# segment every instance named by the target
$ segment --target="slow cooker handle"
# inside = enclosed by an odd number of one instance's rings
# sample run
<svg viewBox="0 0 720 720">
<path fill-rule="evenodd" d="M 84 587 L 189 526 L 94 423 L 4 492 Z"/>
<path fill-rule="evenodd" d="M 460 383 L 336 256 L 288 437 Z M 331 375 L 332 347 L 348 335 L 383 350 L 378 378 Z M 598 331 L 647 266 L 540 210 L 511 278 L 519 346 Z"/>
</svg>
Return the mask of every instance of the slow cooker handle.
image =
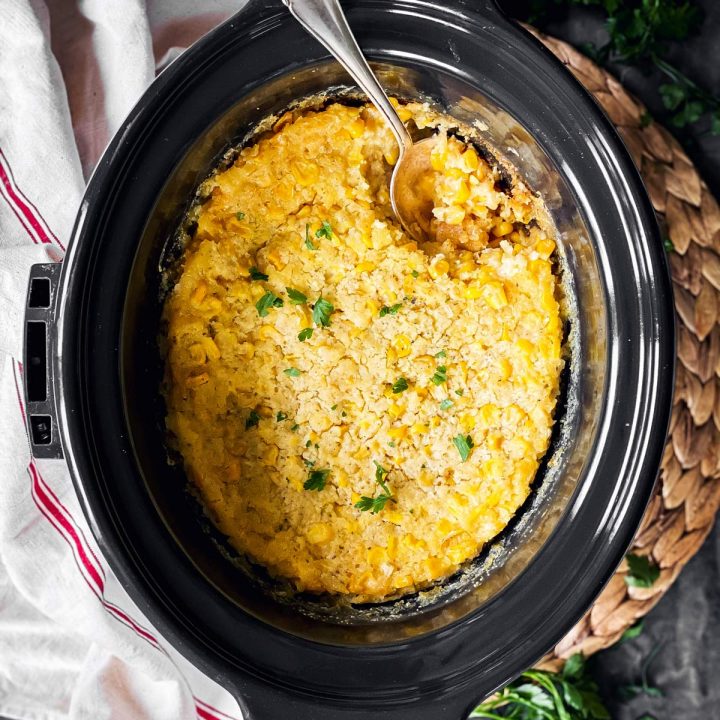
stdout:
<svg viewBox="0 0 720 720">
<path fill-rule="evenodd" d="M 365 707 L 333 704 L 323 698 L 293 695 L 280 690 L 265 686 L 257 688 L 256 692 L 245 690 L 239 703 L 242 707 L 245 720 L 466 720 L 482 698 L 475 695 L 473 700 L 463 693 L 416 701 L 400 705 L 378 704 L 378 698 L 369 696 Z"/>
<path fill-rule="evenodd" d="M 40 459 L 63 459 L 63 453 L 59 432 L 55 403 L 53 358 L 55 354 L 57 331 L 55 319 L 55 309 L 58 292 L 61 264 L 57 263 L 33 264 L 30 273 L 24 322 L 24 369 L 23 373 L 27 428 L 33 457 Z"/>
</svg>

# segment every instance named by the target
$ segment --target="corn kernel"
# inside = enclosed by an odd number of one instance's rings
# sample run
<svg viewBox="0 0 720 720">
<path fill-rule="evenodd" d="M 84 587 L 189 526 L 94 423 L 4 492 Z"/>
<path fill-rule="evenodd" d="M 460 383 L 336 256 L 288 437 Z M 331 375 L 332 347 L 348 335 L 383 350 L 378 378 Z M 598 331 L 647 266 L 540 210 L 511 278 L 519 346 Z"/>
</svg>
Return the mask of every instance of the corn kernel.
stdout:
<svg viewBox="0 0 720 720">
<path fill-rule="evenodd" d="M 535 249 L 538 253 L 543 259 L 548 259 L 551 255 L 555 248 L 555 244 L 553 240 L 546 238 L 538 241 L 535 246 Z"/>
<path fill-rule="evenodd" d="M 205 336 L 201 340 L 203 346 L 208 358 L 211 360 L 217 360 L 221 357 L 221 353 L 218 347 L 212 338 Z"/>
<path fill-rule="evenodd" d="M 384 153 L 384 158 L 390 166 L 394 166 L 397 162 L 399 155 L 399 147 L 395 142 L 390 149 Z"/>
<path fill-rule="evenodd" d="M 290 162 L 290 171 L 297 182 L 301 185 L 306 187 L 311 185 L 319 180 L 319 168 L 315 163 L 300 159 Z"/>
<path fill-rule="evenodd" d="M 499 362 L 498 366 L 500 373 L 500 377 L 503 381 L 509 379 L 512 373 L 512 366 L 510 362 L 507 358 L 502 358 Z"/>
<path fill-rule="evenodd" d="M 412 114 L 408 108 L 404 106 L 397 107 L 397 113 L 401 120 L 401 121 L 406 122 L 412 118 Z"/>
<path fill-rule="evenodd" d="M 334 535 L 332 527 L 326 523 L 316 523 L 309 526 L 306 538 L 312 544 L 318 544 L 325 543 L 332 539 Z"/>
<path fill-rule="evenodd" d="M 462 158 L 465 166 L 470 172 L 477 170 L 479 163 L 479 159 L 477 154 L 474 148 L 470 147 L 462 154 Z"/>
<path fill-rule="evenodd" d="M 264 340 L 269 339 L 273 339 L 278 340 L 282 337 L 280 333 L 271 325 L 265 324 L 260 327 L 257 332 L 259 338 Z"/>
<path fill-rule="evenodd" d="M 483 296 L 488 305 L 497 311 L 508 304 L 507 298 L 503 284 L 499 282 L 490 282 L 485 285 L 483 289 Z"/>
<path fill-rule="evenodd" d="M 502 237 L 508 235 L 513 229 L 513 223 L 506 221 L 500 221 L 492 230 L 492 234 L 496 237 Z"/>
<path fill-rule="evenodd" d="M 284 268 L 286 264 L 279 252 L 277 248 L 270 248 L 267 253 L 267 259 L 278 271 Z"/>
<path fill-rule="evenodd" d="M 367 554 L 367 558 L 368 562 L 372 565 L 380 565 L 388 561 L 388 556 L 387 552 L 385 548 L 380 546 L 376 546 L 369 550 Z"/>
<path fill-rule="evenodd" d="M 396 510 L 385 510 L 383 514 L 383 519 L 388 521 L 394 524 L 399 525 L 403 522 L 403 514 Z M 390 540 L 395 540 L 394 536 L 390 536 Z"/>
<path fill-rule="evenodd" d="M 449 263 L 444 259 L 441 258 L 434 261 L 430 266 L 428 271 L 430 275 L 433 279 L 437 279 L 443 275 L 447 274 L 450 268 Z"/>
<path fill-rule="evenodd" d="M 201 304 L 205 297 L 207 293 L 208 287 L 204 281 L 200 281 L 193 291 L 190 297 L 190 301 L 192 306 L 197 308 Z"/>
<path fill-rule="evenodd" d="M 411 342 L 408 336 L 399 333 L 392 341 L 392 345 L 396 352 L 398 357 L 405 357 L 411 354 Z"/>
<path fill-rule="evenodd" d="M 461 205 L 467 201 L 470 196 L 470 190 L 467 184 L 463 180 L 459 185 L 454 197 L 454 203 Z"/>
<path fill-rule="evenodd" d="M 467 432 L 473 429 L 476 425 L 476 420 L 475 416 L 469 413 L 467 413 L 460 416 L 460 423 L 464 430 Z"/>
<path fill-rule="evenodd" d="M 444 210 L 442 219 L 449 225 L 460 225 L 465 218 L 466 212 L 463 208 L 457 205 L 451 205 Z"/>
<path fill-rule="evenodd" d="M 197 387 L 206 383 L 209 381 L 209 374 L 204 372 L 199 374 L 190 376 L 186 379 L 185 384 L 188 387 Z"/>
<path fill-rule="evenodd" d="M 422 434 L 426 434 L 429 430 L 428 426 L 423 423 L 415 423 L 411 428 L 411 433 L 415 435 Z"/>
<path fill-rule="evenodd" d="M 355 271 L 359 273 L 365 273 L 373 271 L 376 267 L 375 263 L 369 261 L 365 261 L 360 263 L 355 266 Z"/>
<path fill-rule="evenodd" d="M 474 282 L 466 286 L 463 294 L 466 299 L 477 299 L 483 296 L 483 286 L 477 283 L 478 282 Z"/>
<path fill-rule="evenodd" d="M 263 454 L 262 459 L 263 464 L 270 466 L 274 466 L 277 462 L 278 457 L 279 453 L 279 449 L 275 445 L 270 445 L 267 449 Z"/>
<path fill-rule="evenodd" d="M 195 364 L 200 365 L 205 363 L 207 358 L 205 350 L 201 343 L 195 343 L 189 347 L 188 352 L 191 361 Z"/>
<path fill-rule="evenodd" d="M 357 117 L 346 128 L 352 138 L 356 139 L 362 136 L 364 132 L 365 128 L 365 124 L 362 118 Z"/>
<path fill-rule="evenodd" d="M 397 403 L 393 403 L 388 407 L 388 411 L 390 415 L 397 419 L 398 417 L 402 416 L 405 411 L 405 406 Z"/>
<path fill-rule="evenodd" d="M 517 349 L 526 354 L 532 353 L 534 346 L 530 341 L 524 338 L 520 338 L 515 344 L 516 344 Z"/>
<path fill-rule="evenodd" d="M 407 426 L 401 426 L 392 427 L 388 431 L 388 436 L 392 439 L 397 441 L 404 439 L 407 435 L 408 430 Z"/>
</svg>

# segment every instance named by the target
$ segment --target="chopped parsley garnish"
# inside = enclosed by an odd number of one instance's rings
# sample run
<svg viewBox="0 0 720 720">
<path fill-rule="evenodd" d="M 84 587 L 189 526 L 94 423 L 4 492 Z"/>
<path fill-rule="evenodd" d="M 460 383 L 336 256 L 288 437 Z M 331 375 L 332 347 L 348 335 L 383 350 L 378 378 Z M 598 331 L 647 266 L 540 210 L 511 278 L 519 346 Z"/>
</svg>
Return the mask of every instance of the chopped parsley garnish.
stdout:
<svg viewBox="0 0 720 720">
<path fill-rule="evenodd" d="M 447 368 L 443 365 L 439 365 L 431 379 L 435 385 L 439 385 L 445 383 L 447 380 Z"/>
<path fill-rule="evenodd" d="M 283 370 L 284 374 L 290 377 L 298 377 L 301 373 L 302 371 L 294 367 L 290 367 Z"/>
<path fill-rule="evenodd" d="M 625 582 L 628 586 L 642 588 L 648 588 L 652 586 L 658 578 L 660 574 L 660 570 L 658 566 L 652 562 L 647 557 L 631 554 L 627 554 L 626 559 L 629 567 L 629 571 L 625 578 Z"/>
<path fill-rule="evenodd" d="M 447 398 L 441 401 L 439 407 L 440 405 L 440 409 L 444 411 L 447 410 L 454 405 L 454 403 L 451 399 Z"/>
<path fill-rule="evenodd" d="M 395 394 L 399 394 L 403 392 L 408 389 L 409 385 L 407 380 L 403 377 L 399 377 L 392 385 L 392 392 Z"/>
<path fill-rule="evenodd" d="M 396 447 L 396 443 L 394 441 L 390 441 L 387 443 L 389 447 L 394 448 Z"/>
<path fill-rule="evenodd" d="M 307 303 L 307 296 L 301 292 L 295 289 L 286 286 L 286 291 L 290 300 L 291 304 L 295 305 L 299 305 Z"/>
<path fill-rule="evenodd" d="M 268 315 L 269 309 L 282 307 L 284 305 L 284 301 L 273 293 L 272 291 L 268 291 L 257 301 L 255 305 L 260 317 L 264 317 Z"/>
<path fill-rule="evenodd" d="M 268 275 L 260 271 L 257 267 L 254 266 L 250 268 L 249 273 L 250 279 L 254 281 L 266 281 L 270 278 Z"/>
<path fill-rule="evenodd" d="M 276 415 L 276 422 L 280 422 L 285 420 L 289 417 L 286 413 L 279 411 L 278 411 Z"/>
<path fill-rule="evenodd" d="M 236 219 L 240 221 L 242 221 L 246 216 L 244 212 L 240 211 L 236 212 Z"/>
<path fill-rule="evenodd" d="M 323 221 L 320 228 L 315 233 L 316 238 L 322 238 L 331 239 L 332 233 L 332 228 L 329 222 Z"/>
<path fill-rule="evenodd" d="M 315 463 L 314 461 L 304 458 L 302 458 L 305 465 L 310 468 L 313 467 L 314 467 Z"/>
<path fill-rule="evenodd" d="M 341 413 L 342 418 L 347 416 L 347 412 L 343 410 Z"/>
<path fill-rule="evenodd" d="M 459 434 L 453 438 L 453 443 L 459 452 L 462 462 L 465 462 L 469 457 L 471 450 L 474 446 L 474 443 L 470 435 L 465 435 Z"/>
<path fill-rule="evenodd" d="M 411 274 L 413 278 L 417 278 L 419 277 L 419 273 L 417 270 L 413 270 L 412 269 Z"/>
<path fill-rule="evenodd" d="M 447 354 L 445 350 L 442 350 L 438 352 L 433 356 L 438 359 L 445 358 L 446 358 Z"/>
<path fill-rule="evenodd" d="M 380 309 L 379 313 L 379 317 L 384 317 L 387 315 L 396 315 L 402 306 L 402 303 L 398 303 L 391 306 L 384 306 Z"/>
<path fill-rule="evenodd" d="M 308 477 L 303 486 L 305 490 L 311 490 L 319 491 L 323 490 L 326 484 L 330 471 L 329 469 L 323 469 L 321 470 L 311 470 Z"/>
<path fill-rule="evenodd" d="M 300 427 L 299 424 L 295 423 L 290 428 L 292 432 L 296 432 L 299 428 Z"/>
<path fill-rule="evenodd" d="M 337 409 L 337 404 L 335 404 L 331 406 L 331 410 L 333 411 Z"/>
<path fill-rule="evenodd" d="M 464 390 L 462 389 L 458 389 L 454 391 L 456 395 L 462 397 L 464 393 Z"/>
<path fill-rule="evenodd" d="M 390 472 L 385 469 L 376 461 L 374 461 L 376 467 L 375 480 L 383 491 L 380 494 L 373 497 L 362 496 L 360 500 L 354 506 L 361 511 L 370 511 L 373 515 L 383 510 L 388 501 L 396 502 L 384 480 L 384 479 Z"/>
<path fill-rule="evenodd" d="M 301 343 L 312 337 L 313 333 L 313 328 L 309 327 L 301 330 L 298 335 L 298 339 Z"/>
<path fill-rule="evenodd" d="M 248 429 L 252 427 L 258 426 L 260 418 L 256 411 L 252 410 L 249 414 L 246 420 L 245 425 L 245 429 Z"/>
<path fill-rule="evenodd" d="M 317 250 L 317 248 L 312 241 L 310 235 L 310 224 L 306 222 L 305 231 L 305 245 L 307 249 L 313 250 Z"/>
<path fill-rule="evenodd" d="M 326 327 L 330 325 L 330 316 L 334 310 L 334 305 L 329 301 L 321 296 L 315 303 L 313 307 L 312 316 L 313 321 L 316 325 Z"/>
</svg>

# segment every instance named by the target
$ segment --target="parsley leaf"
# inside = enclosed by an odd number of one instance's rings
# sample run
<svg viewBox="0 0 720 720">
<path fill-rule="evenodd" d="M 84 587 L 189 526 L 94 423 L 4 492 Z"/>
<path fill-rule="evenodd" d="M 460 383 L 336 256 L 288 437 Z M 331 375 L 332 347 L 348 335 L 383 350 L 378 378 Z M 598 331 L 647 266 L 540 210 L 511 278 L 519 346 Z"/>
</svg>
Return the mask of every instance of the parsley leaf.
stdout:
<svg viewBox="0 0 720 720">
<path fill-rule="evenodd" d="M 299 424 L 296 423 L 290 428 L 292 432 L 296 432 L 299 428 L 300 427 Z"/>
<path fill-rule="evenodd" d="M 409 385 L 407 380 L 403 377 L 399 377 L 392 385 L 392 392 L 395 394 L 399 394 L 403 392 L 408 389 Z"/>
<path fill-rule="evenodd" d="M 431 379 L 435 385 L 439 385 L 445 383 L 447 380 L 447 370 L 446 366 L 442 365 L 438 366 L 434 374 Z"/>
<path fill-rule="evenodd" d="M 326 484 L 330 471 L 329 469 L 317 470 L 314 469 L 310 472 L 308 477 L 303 486 L 305 490 L 311 490 L 319 491 L 323 490 Z"/>
<path fill-rule="evenodd" d="M 279 411 L 278 411 L 276 415 L 276 422 L 280 422 L 285 420 L 289 417 L 286 413 Z"/>
<path fill-rule="evenodd" d="M 316 238 L 322 238 L 331 239 L 332 233 L 333 233 L 332 228 L 329 222 L 323 221 L 320 228 L 315 233 Z"/>
<path fill-rule="evenodd" d="M 250 279 L 254 281 L 266 281 L 270 278 L 268 275 L 260 271 L 254 266 L 250 268 L 249 273 Z"/>
<path fill-rule="evenodd" d="M 240 211 L 238 211 L 235 216 L 237 220 L 242 221 L 246 216 L 244 212 Z"/>
<path fill-rule="evenodd" d="M 674 251 L 675 249 L 674 245 L 672 241 L 668 236 L 664 236 L 663 239 L 663 246 L 665 250 L 665 251 L 669 253 Z"/>
<path fill-rule="evenodd" d="M 419 273 L 417 270 L 413 270 L 412 269 L 411 274 L 413 278 L 417 278 L 419 277 Z"/>
<path fill-rule="evenodd" d="M 310 224 L 306 222 L 305 231 L 305 245 L 307 249 L 313 250 L 317 250 L 317 248 L 312 241 L 310 237 Z"/>
<path fill-rule="evenodd" d="M 639 621 L 625 631 L 622 635 L 619 642 L 622 643 L 635 638 L 639 636 L 642 632 L 644 628 L 644 619 Z"/>
<path fill-rule="evenodd" d="M 252 427 L 258 426 L 260 418 L 256 411 L 252 410 L 249 414 L 246 420 L 245 425 L 245 429 L 248 429 Z"/>
<path fill-rule="evenodd" d="M 441 401 L 439 407 L 440 405 L 440 409 L 444 411 L 447 410 L 454 405 L 454 403 L 451 399 L 447 398 Z"/>
<path fill-rule="evenodd" d="M 301 343 L 313 336 L 313 328 L 309 327 L 301 330 L 298 335 L 298 339 Z"/>
<path fill-rule="evenodd" d="M 374 461 L 376 467 L 375 480 L 381 488 L 382 492 L 374 497 L 362 496 L 359 501 L 353 506 L 362 511 L 369 511 L 374 515 L 384 509 L 388 501 L 396 502 L 384 480 L 390 471 L 385 469 L 376 461 Z"/>
<path fill-rule="evenodd" d="M 610 720 L 610 715 L 600 698 L 597 685 L 587 672 L 582 655 L 576 654 L 567 660 L 564 671 L 556 672 L 532 669 L 526 671 L 518 678 L 496 694 L 487 699 L 470 714 L 469 718 L 483 718 L 497 720 L 501 718 L 514 718 L 521 720 Z"/>
<path fill-rule="evenodd" d="M 625 576 L 625 582 L 629 587 L 647 588 L 651 587 L 660 575 L 660 569 L 646 557 L 627 553 L 626 558 L 629 568 L 629 572 Z"/>
<path fill-rule="evenodd" d="M 264 317 L 268 315 L 269 309 L 282 307 L 284 305 L 284 301 L 273 293 L 272 291 L 268 291 L 257 301 L 255 305 L 260 317 Z"/>
<path fill-rule="evenodd" d="M 447 358 L 447 354 L 445 350 L 441 350 L 433 356 L 437 359 Z"/>
<path fill-rule="evenodd" d="M 307 303 L 307 296 L 301 292 L 295 289 L 286 286 L 286 291 L 290 300 L 291 304 L 295 305 L 299 305 Z"/>
<path fill-rule="evenodd" d="M 379 317 L 384 317 L 387 315 L 396 315 L 402 306 L 402 303 L 398 303 L 391 306 L 384 306 L 380 309 L 379 313 Z"/>
<path fill-rule="evenodd" d="M 312 317 L 313 321 L 316 325 L 326 327 L 331 324 L 330 317 L 331 314 L 334 310 L 334 305 L 326 299 L 323 299 L 322 294 L 313 306 Z"/>
<path fill-rule="evenodd" d="M 358 502 L 356 502 L 354 506 L 361 511 L 369 511 L 373 514 L 376 514 L 383 510 L 387 502 L 392 499 L 391 496 L 382 493 L 374 497 L 362 496 Z"/>
<path fill-rule="evenodd" d="M 290 377 L 298 377 L 301 373 L 302 371 L 294 367 L 290 367 L 283 370 L 283 373 Z"/>
<path fill-rule="evenodd" d="M 474 446 L 474 443 L 470 435 L 465 435 L 459 434 L 453 438 L 453 443 L 459 452 L 462 462 L 465 462 L 469 457 L 471 450 Z"/>
</svg>

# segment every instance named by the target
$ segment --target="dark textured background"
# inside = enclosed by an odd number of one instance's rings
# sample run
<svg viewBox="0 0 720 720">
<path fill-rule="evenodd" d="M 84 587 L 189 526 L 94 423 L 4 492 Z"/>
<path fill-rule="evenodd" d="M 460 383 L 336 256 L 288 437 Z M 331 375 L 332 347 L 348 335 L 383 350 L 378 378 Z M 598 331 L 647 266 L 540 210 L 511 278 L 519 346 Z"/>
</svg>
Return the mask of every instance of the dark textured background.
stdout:
<svg viewBox="0 0 720 720">
<path fill-rule="evenodd" d="M 720 682 L 716 675 L 720 662 L 720 524 L 714 530 L 699 553 L 689 563 L 675 584 L 646 619 L 643 633 L 638 638 L 597 654 L 589 664 L 599 682 L 614 720 L 635 720 L 647 712 L 659 720 L 720 720 Z M 720 1 L 706 0 L 698 3 L 706 13 L 699 35 L 672 48 L 671 60 L 700 85 L 720 96 Z M 600 46 L 604 42 L 602 15 L 593 8 L 551 8 L 551 18 L 539 23 L 546 32 L 578 45 L 590 41 Z M 686 149 L 716 197 L 720 198 L 720 137 L 703 135 L 700 127 Z M 659 117 L 661 108 L 656 86 L 664 81 L 659 74 L 644 75 L 637 70 L 615 67 L 613 73 Z M 618 699 L 619 686 L 636 681 L 643 660 L 658 643 L 663 644 L 650 668 L 650 678 L 664 693 L 664 698 L 638 697 L 629 702 Z M 513 17 L 527 17 L 528 3 L 515 0 L 500 0 L 499 4 Z"/>
</svg>

